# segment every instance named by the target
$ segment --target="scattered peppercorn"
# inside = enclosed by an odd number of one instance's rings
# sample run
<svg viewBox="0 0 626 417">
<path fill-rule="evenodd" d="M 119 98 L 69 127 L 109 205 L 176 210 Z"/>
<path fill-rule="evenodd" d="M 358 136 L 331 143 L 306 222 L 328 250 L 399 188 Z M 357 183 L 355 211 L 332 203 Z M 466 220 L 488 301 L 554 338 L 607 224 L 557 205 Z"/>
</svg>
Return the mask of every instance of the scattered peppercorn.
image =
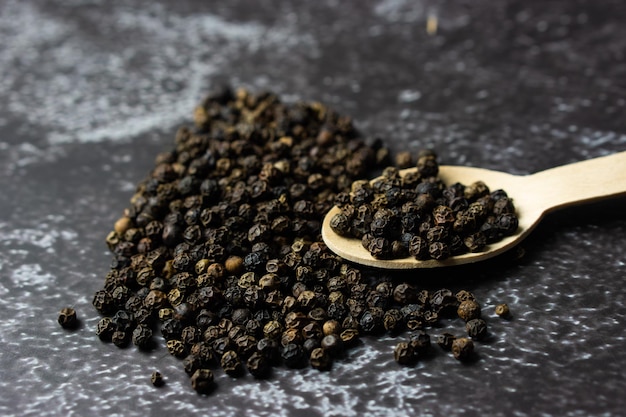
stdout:
<svg viewBox="0 0 626 417">
<path fill-rule="evenodd" d="M 76 312 L 73 308 L 65 307 L 60 312 L 58 318 L 58 322 L 63 328 L 68 329 L 75 329 L 78 325 L 78 321 Z"/>
<path fill-rule="evenodd" d="M 509 306 L 505 303 L 501 304 L 498 304 L 495 308 L 495 314 L 501 317 L 506 318 L 510 317 L 510 313 Z"/>
<path fill-rule="evenodd" d="M 455 359 L 462 361 L 466 361 L 471 359 L 474 353 L 474 344 L 471 339 L 462 337 L 463 338 L 458 338 L 452 341 L 451 350 L 453 355 Z"/>
<path fill-rule="evenodd" d="M 164 381 L 163 377 L 161 373 L 157 371 L 153 371 L 151 375 L 151 383 L 156 387 L 160 387 L 164 385 Z"/>
<path fill-rule="evenodd" d="M 463 320 L 467 322 L 473 319 L 479 318 L 481 314 L 481 309 L 479 304 L 474 300 L 465 300 L 459 304 L 457 311 L 458 316 Z"/>
<path fill-rule="evenodd" d="M 190 379 L 192 388 L 197 392 L 201 394 L 207 394 L 214 390 L 214 377 L 212 371 L 209 369 L 197 369 L 193 374 Z"/>
<path fill-rule="evenodd" d="M 394 357 L 395 361 L 402 365 L 408 365 L 412 363 L 415 358 L 413 348 L 411 344 L 407 342 L 399 342 L 394 349 Z"/>
<path fill-rule="evenodd" d="M 487 325 L 485 320 L 478 318 L 467 321 L 465 328 L 468 334 L 472 339 L 477 340 L 483 340 L 487 335 Z"/>
<path fill-rule="evenodd" d="M 329 370 L 332 365 L 332 360 L 331 356 L 327 350 L 319 347 L 312 350 L 310 356 L 310 363 L 312 367 L 321 371 Z"/>
<path fill-rule="evenodd" d="M 437 343 L 443 350 L 450 351 L 453 343 L 456 338 L 455 336 L 451 334 L 446 332 L 441 334 L 437 337 Z"/>
</svg>

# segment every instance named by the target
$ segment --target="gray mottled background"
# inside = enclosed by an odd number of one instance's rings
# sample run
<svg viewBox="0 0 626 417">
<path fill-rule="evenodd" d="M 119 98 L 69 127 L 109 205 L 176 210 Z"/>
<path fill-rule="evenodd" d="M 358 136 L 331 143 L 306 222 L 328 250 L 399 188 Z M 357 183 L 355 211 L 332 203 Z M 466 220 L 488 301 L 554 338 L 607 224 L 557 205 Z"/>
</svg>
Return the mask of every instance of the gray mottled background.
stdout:
<svg viewBox="0 0 626 417">
<path fill-rule="evenodd" d="M 396 366 L 392 357 L 393 338 L 368 339 L 329 373 L 278 369 L 271 381 L 257 382 L 248 376 L 236 381 L 218 373 L 218 390 L 208 398 L 194 394 L 179 362 L 162 348 L 149 353 L 102 344 L 93 333 L 99 316 L 91 306 L 91 296 L 102 284 L 110 260 L 103 239 L 126 205 L 138 181 L 149 171 L 156 153 L 171 147 L 176 127 L 188 123 L 194 106 L 212 86 L 221 83 L 275 91 L 286 101 L 319 100 L 354 118 L 365 137 L 381 136 L 393 150 L 435 147 L 444 163 L 473 165 L 524 174 L 567 163 L 626 150 L 626 4 L 616 0 L 517 0 L 427 1 L 423 0 L 335 1 L 210 1 L 0 0 L 0 416 L 148 416 L 155 415 L 365 416 L 399 415 L 620 416 L 626 407 L 626 382 L 625 199 L 566 210 L 548 217 L 523 245 L 527 255 L 518 263 L 505 258 L 474 266 L 409 276 L 429 288 L 471 289 L 481 299 L 492 335 L 489 341 L 478 345 L 479 361 L 465 366 L 442 353 L 409 369 Z M 76 332 L 64 332 L 55 321 L 59 308 L 74 305 L 83 324 Z M 494 304 L 508 302 L 515 318 L 504 322 L 492 314 Z M 148 379 L 153 369 L 161 370 L 168 383 L 162 390 L 151 386 Z M 426 33 L 427 16 L 438 17 L 437 34 Z M 442 330 L 462 332 L 458 322 L 443 322 Z"/>
</svg>

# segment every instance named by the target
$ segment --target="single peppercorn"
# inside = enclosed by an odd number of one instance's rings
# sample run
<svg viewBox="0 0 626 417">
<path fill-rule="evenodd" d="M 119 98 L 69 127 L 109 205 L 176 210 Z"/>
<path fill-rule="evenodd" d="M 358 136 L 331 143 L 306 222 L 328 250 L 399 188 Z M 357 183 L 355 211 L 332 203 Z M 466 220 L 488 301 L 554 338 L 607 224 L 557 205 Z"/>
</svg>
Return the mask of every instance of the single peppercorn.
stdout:
<svg viewBox="0 0 626 417">
<path fill-rule="evenodd" d="M 64 307 L 60 312 L 58 318 L 58 322 L 63 328 L 68 329 L 75 329 L 78 325 L 78 321 L 76 312 L 73 308 L 69 307 Z"/>
<path fill-rule="evenodd" d="M 332 365 L 332 358 L 328 351 L 325 349 L 319 347 L 311 350 L 309 361 L 312 368 L 322 371 L 325 371 L 330 369 Z"/>
<path fill-rule="evenodd" d="M 94 295 L 92 303 L 98 312 L 104 315 L 110 314 L 114 311 L 115 307 L 115 303 L 112 296 L 108 291 L 104 290 L 98 290 Z"/>
<path fill-rule="evenodd" d="M 410 343 L 406 342 L 399 342 L 394 349 L 394 358 L 396 362 L 402 365 L 408 365 L 413 363 L 414 359 L 414 353 L 413 348 Z"/>
<path fill-rule="evenodd" d="M 409 338 L 409 343 L 413 349 L 413 352 L 416 358 L 427 356 L 431 348 L 431 340 L 429 335 L 422 331 L 420 332 L 412 333 Z"/>
<path fill-rule="evenodd" d="M 344 345 L 343 341 L 339 335 L 335 334 L 329 334 L 331 335 L 324 336 L 321 341 L 320 346 L 322 348 L 329 353 L 332 357 L 338 357 L 343 353 Z"/>
<path fill-rule="evenodd" d="M 111 342 L 112 336 L 115 330 L 115 326 L 112 322 L 110 317 L 104 317 L 98 321 L 96 331 L 96 335 L 103 341 L 107 342 Z"/>
<path fill-rule="evenodd" d="M 192 354 L 188 354 L 182 361 L 184 370 L 190 377 L 194 372 L 202 367 L 203 363 L 200 357 Z"/>
<path fill-rule="evenodd" d="M 254 378 L 259 379 L 264 379 L 270 376 L 271 371 L 271 367 L 270 362 L 262 353 L 258 352 L 254 352 L 246 361 L 246 367 L 250 373 Z"/>
<path fill-rule="evenodd" d="M 118 330 L 114 331 L 111 337 L 111 342 L 112 340 L 113 344 L 120 348 L 124 348 L 129 345 L 130 338 L 128 332 L 121 330 Z"/>
<path fill-rule="evenodd" d="M 279 345 L 278 341 L 271 339 L 263 338 L 258 341 L 257 345 L 257 349 L 258 353 L 265 357 L 272 366 L 277 365 L 280 361 L 281 357 Z"/>
<path fill-rule="evenodd" d="M 487 325 L 484 319 L 477 318 L 468 321 L 465 326 L 466 330 L 468 334 L 472 339 L 479 340 L 483 340 L 487 335 Z"/>
<path fill-rule="evenodd" d="M 496 305 L 495 310 L 496 315 L 500 316 L 501 317 L 506 318 L 510 317 L 510 311 L 509 306 L 505 303 L 500 304 Z"/>
<path fill-rule="evenodd" d="M 240 359 L 238 354 L 233 350 L 229 350 L 224 353 L 220 361 L 221 366 L 225 372 L 229 375 L 233 377 L 237 377 L 243 375 L 243 366 Z"/>
<path fill-rule="evenodd" d="M 437 337 L 437 343 L 443 350 L 450 351 L 453 343 L 456 338 L 455 336 L 451 334 L 446 332 L 441 334 Z"/>
<path fill-rule="evenodd" d="M 332 334 L 340 334 L 342 329 L 341 328 L 341 324 L 336 320 L 332 320 L 332 319 L 325 322 L 324 323 L 322 327 L 323 333 L 326 336 Z"/>
<path fill-rule="evenodd" d="M 150 378 L 152 385 L 156 387 L 160 387 L 164 385 L 164 381 L 163 377 L 161 373 L 157 371 L 153 371 Z"/>
<path fill-rule="evenodd" d="M 479 304 L 474 300 L 465 300 L 459 304 L 457 311 L 458 317 L 467 322 L 473 319 L 480 318 L 481 313 L 481 309 Z"/>
<path fill-rule="evenodd" d="M 304 368 L 307 364 L 307 358 L 305 354 L 304 350 L 299 344 L 292 343 L 283 347 L 281 354 L 284 364 L 289 368 Z"/>
<path fill-rule="evenodd" d="M 142 349 L 147 349 L 151 347 L 152 343 L 152 337 L 153 333 L 151 328 L 145 325 L 140 324 L 133 330 L 132 337 L 132 343 L 138 347 Z"/>
<path fill-rule="evenodd" d="M 386 331 L 392 334 L 396 334 L 403 330 L 404 326 L 404 319 L 402 313 L 397 309 L 391 309 L 386 311 L 383 320 L 383 324 Z"/>
<path fill-rule="evenodd" d="M 471 339 L 467 338 L 457 338 L 452 342 L 451 349 L 453 356 L 458 360 L 463 361 L 467 361 L 471 359 L 474 353 L 474 344 Z"/>
<path fill-rule="evenodd" d="M 350 236 L 350 230 L 351 220 L 345 213 L 341 212 L 336 214 L 331 218 L 330 222 L 330 226 L 333 231 L 339 235 L 344 236 Z"/>
<path fill-rule="evenodd" d="M 166 341 L 166 346 L 169 353 L 174 356 L 180 358 L 184 357 L 187 354 L 185 346 L 180 340 L 173 339 Z"/>
<path fill-rule="evenodd" d="M 201 394 L 208 394 L 213 391 L 214 387 L 214 377 L 212 372 L 210 369 L 202 368 L 204 369 L 199 369 L 194 372 L 190 379 L 192 388 L 197 392 Z"/>
</svg>

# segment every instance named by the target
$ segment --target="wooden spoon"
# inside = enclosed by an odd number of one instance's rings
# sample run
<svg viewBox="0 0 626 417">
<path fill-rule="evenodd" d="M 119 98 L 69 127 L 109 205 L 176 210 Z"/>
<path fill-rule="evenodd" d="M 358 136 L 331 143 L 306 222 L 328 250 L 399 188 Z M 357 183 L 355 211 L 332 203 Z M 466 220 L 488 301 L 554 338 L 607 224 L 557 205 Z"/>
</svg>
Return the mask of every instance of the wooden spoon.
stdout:
<svg viewBox="0 0 626 417">
<path fill-rule="evenodd" d="M 334 206 L 324 218 L 322 229 L 322 237 L 327 246 L 334 252 L 345 259 L 360 264 L 383 269 L 401 269 L 430 268 L 457 265 L 481 261 L 495 256 L 513 247 L 529 234 L 547 212 L 561 208 L 626 194 L 626 151 L 611 155 L 553 168 L 530 175 L 521 176 L 479 168 L 455 166 L 440 166 L 439 177 L 448 185 L 458 182 L 467 185 L 479 180 L 484 182 L 491 190 L 502 189 L 513 199 L 519 220 L 519 227 L 517 233 L 498 242 L 488 245 L 484 251 L 476 253 L 468 253 L 439 261 L 435 260 L 420 261 L 410 257 L 401 259 L 385 260 L 375 259 L 361 244 L 360 239 L 349 238 L 338 235 L 330 228 L 330 218 L 340 210 Z M 402 176 L 416 168 L 401 170 Z"/>
</svg>

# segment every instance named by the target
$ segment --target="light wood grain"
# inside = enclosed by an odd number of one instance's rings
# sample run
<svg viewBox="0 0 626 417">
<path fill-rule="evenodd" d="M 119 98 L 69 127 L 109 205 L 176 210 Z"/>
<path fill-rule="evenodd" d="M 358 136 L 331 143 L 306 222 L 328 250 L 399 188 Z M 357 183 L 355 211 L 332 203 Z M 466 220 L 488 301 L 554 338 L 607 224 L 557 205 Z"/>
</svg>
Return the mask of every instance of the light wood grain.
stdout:
<svg viewBox="0 0 626 417">
<path fill-rule="evenodd" d="M 332 208 L 324 219 L 322 227 L 322 236 L 326 244 L 333 252 L 350 261 L 373 267 L 387 269 L 404 269 L 429 268 L 458 265 L 476 262 L 490 258 L 509 250 L 525 238 L 548 212 L 561 208 L 626 194 L 626 151 L 616 154 L 575 163 L 546 170 L 531 175 L 521 176 L 478 168 L 454 166 L 441 166 L 439 176 L 447 184 L 459 182 L 467 185 L 479 180 L 485 182 L 491 190 L 502 189 L 513 199 L 519 219 L 519 228 L 516 234 L 488 246 L 485 251 L 477 253 L 469 253 L 439 261 L 435 260 L 418 261 L 412 258 L 389 260 L 379 260 L 374 258 L 362 246 L 360 240 L 343 237 L 334 233 L 330 227 L 330 218 L 340 210 L 336 207 Z M 401 170 L 401 176 L 414 169 Z"/>
</svg>

